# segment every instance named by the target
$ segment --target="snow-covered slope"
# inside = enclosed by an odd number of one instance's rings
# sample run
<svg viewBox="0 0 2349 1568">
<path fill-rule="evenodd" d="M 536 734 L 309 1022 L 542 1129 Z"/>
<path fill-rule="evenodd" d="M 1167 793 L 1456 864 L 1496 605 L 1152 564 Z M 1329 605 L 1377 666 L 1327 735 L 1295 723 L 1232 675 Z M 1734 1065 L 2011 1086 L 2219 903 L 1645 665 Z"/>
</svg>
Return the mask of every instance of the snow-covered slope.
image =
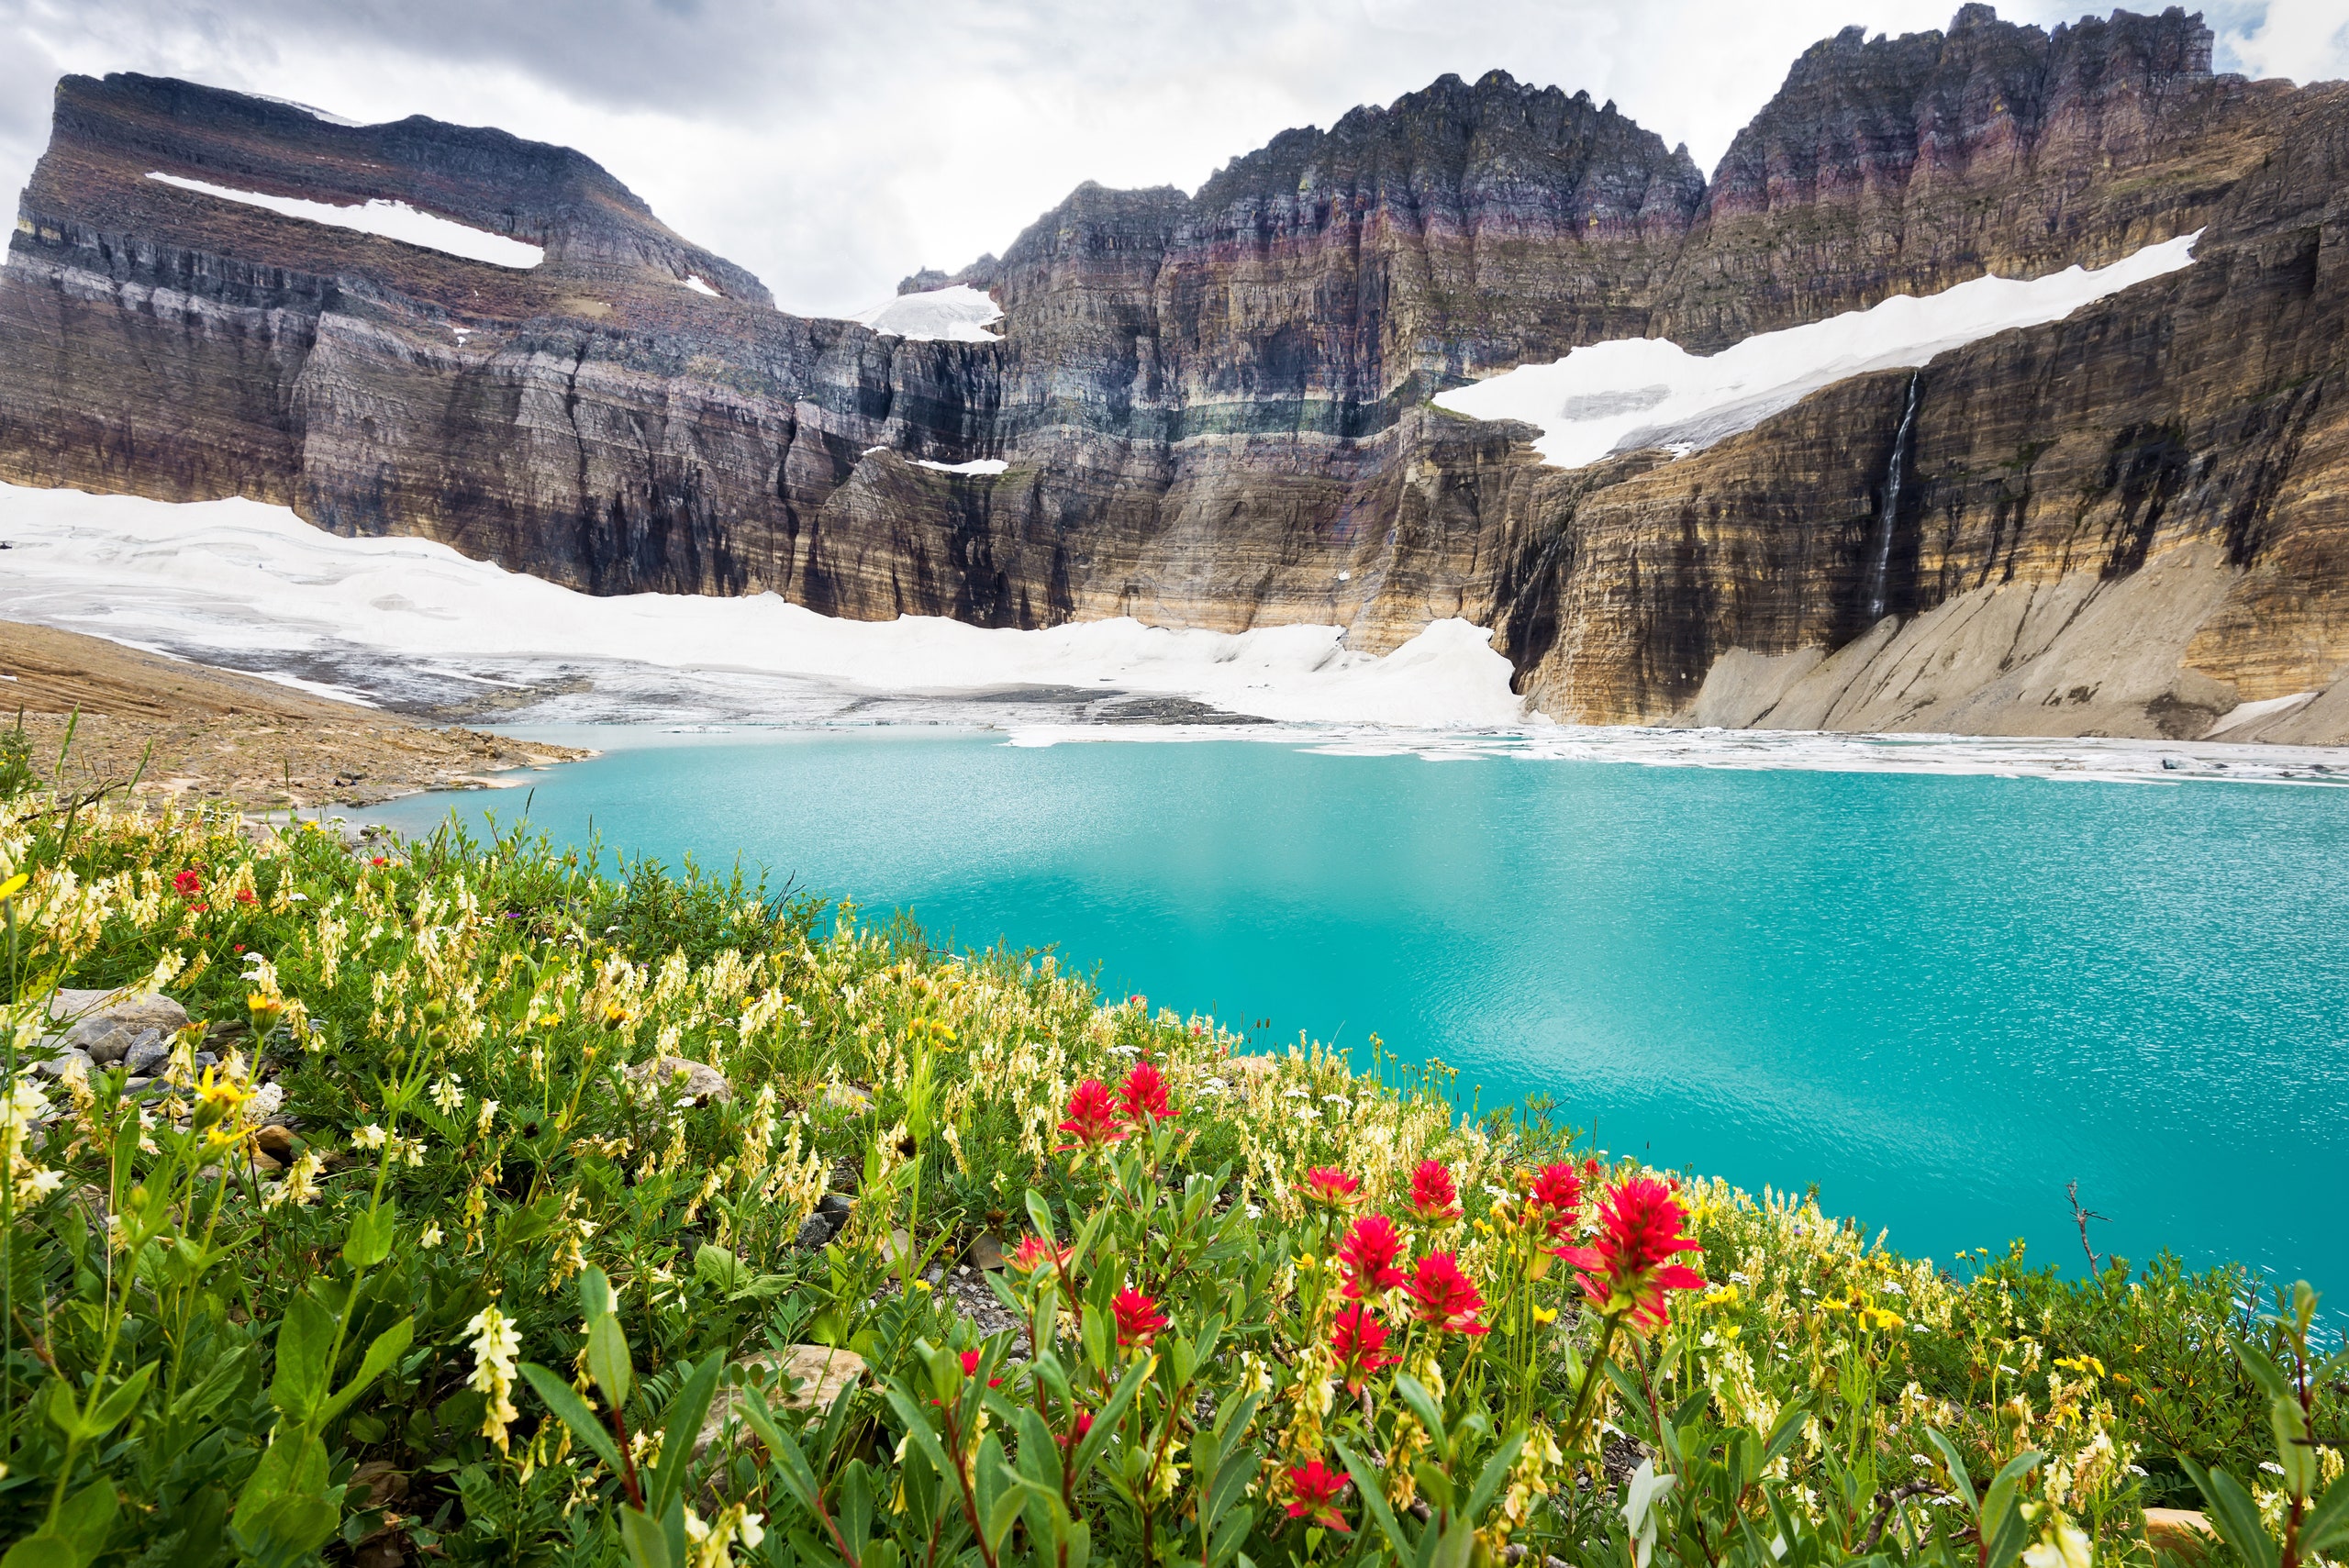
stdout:
<svg viewBox="0 0 2349 1568">
<path fill-rule="evenodd" d="M 915 339 L 942 339 L 979 342 L 1000 341 L 1000 335 L 984 329 L 1002 317 L 1003 311 L 987 294 L 967 286 L 957 286 L 901 295 L 849 317 L 878 332 Z"/>
<path fill-rule="evenodd" d="M 1872 307 L 1796 328 L 1754 335 L 1709 358 L 1691 355 L 1667 339 L 1626 339 L 1587 345 L 1553 362 L 1524 366 L 1437 396 L 1438 406 L 1477 418 L 1521 420 L 1542 428 L 1535 447 L 1548 463 L 1578 468 L 1613 452 L 1661 447 L 1686 453 L 1745 430 L 1825 385 L 1865 372 L 1922 365 L 1938 354 L 2007 329 L 2052 322 L 2116 292 L 2189 265 L 2199 231 L 2140 250 L 2109 267 L 2091 272 L 2076 266 L 2032 281 L 1982 277 L 1927 296 L 1897 295 Z"/>
<path fill-rule="evenodd" d="M 518 270 L 534 269 L 543 259 L 543 248 L 483 230 L 390 200 L 373 200 L 359 206 L 344 206 L 234 189 L 173 174 L 150 172 L 151 180 L 228 201 L 262 207 L 292 217 L 393 239 L 464 258 Z"/>
<path fill-rule="evenodd" d="M 466 558 L 440 543 L 410 538 L 346 539 L 316 529 L 285 509 L 239 499 L 175 506 L 142 498 L 0 486 L 0 618 L 35 620 L 192 655 L 232 655 L 239 668 L 332 671 L 337 686 L 364 684 L 370 651 L 391 662 L 427 660 L 463 669 L 469 660 L 619 660 L 647 666 L 798 676 L 867 692 L 966 693 L 1032 685 L 1173 695 L 1271 719 L 1468 729 L 1521 725 L 1527 716 L 1486 631 L 1459 620 L 1440 621 L 1385 658 L 1347 651 L 1335 626 L 1288 626 L 1232 634 L 1152 628 L 1127 617 L 1035 630 L 985 629 L 936 617 L 861 622 L 830 618 L 772 596 L 725 598 L 650 595 L 597 598 Z"/>
</svg>

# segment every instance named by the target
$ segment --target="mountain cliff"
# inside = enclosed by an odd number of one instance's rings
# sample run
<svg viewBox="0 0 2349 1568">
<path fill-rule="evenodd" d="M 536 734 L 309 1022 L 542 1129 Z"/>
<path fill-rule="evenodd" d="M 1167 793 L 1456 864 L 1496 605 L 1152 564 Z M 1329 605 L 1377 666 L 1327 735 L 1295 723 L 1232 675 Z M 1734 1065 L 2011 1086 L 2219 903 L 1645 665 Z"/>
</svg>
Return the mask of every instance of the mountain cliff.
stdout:
<svg viewBox="0 0 2349 1568">
<path fill-rule="evenodd" d="M 999 342 L 919 341 L 776 311 L 755 278 L 683 239 L 580 154 L 431 120 L 348 128 L 293 107 L 149 77 L 67 78 L 0 277 L 0 479 L 188 499 L 247 494 L 346 534 L 416 533 L 591 591 L 774 592 L 829 614 L 1032 626 L 1110 615 L 1223 629 L 1316 621 L 1379 651 L 1450 615 L 1489 626 L 1529 696 L 1557 718 L 2112 734 L 2349 739 L 2349 696 L 2328 690 L 2349 656 L 2349 91 L 2213 75 L 2208 28 L 2178 9 L 2040 30 L 1966 5 L 1947 30 L 1870 40 L 1853 28 L 1808 50 L 1710 178 L 1612 106 L 1488 72 L 1278 137 L 1188 194 L 1082 187 L 1006 249 L 949 280 L 985 289 L 1004 309 Z M 1446 387 L 1615 338 L 1669 337 L 1695 351 L 1985 275 L 2037 276 L 2199 231 L 2193 265 L 2044 326 L 1998 334 L 1906 372 L 1851 377 L 1701 452 L 1630 451 L 1576 470 L 1544 465 L 1521 425 L 1465 420 L 1429 402 Z M 152 175 L 262 195 L 407 206 L 544 250 L 536 267 L 507 268 L 228 201 Z M 984 458 L 1001 474 L 939 472 Z"/>
</svg>

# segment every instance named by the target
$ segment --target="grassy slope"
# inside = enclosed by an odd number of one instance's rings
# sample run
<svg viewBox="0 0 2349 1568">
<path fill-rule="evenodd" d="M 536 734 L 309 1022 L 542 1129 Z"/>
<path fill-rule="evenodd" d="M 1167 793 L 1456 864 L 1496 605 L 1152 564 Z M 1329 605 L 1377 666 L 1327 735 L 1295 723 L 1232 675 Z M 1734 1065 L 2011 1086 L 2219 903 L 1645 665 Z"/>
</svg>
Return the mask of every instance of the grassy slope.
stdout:
<svg viewBox="0 0 2349 1568">
<path fill-rule="evenodd" d="M 317 1449 L 336 1554 L 431 1551 L 468 1562 L 614 1558 L 620 1482 L 475 1347 L 488 1305 L 513 1324 L 521 1359 L 570 1373 L 580 1352 L 582 1270 L 609 1277 L 637 1373 L 627 1410 L 640 1441 L 698 1368 L 812 1337 L 848 1346 L 917 1387 L 925 1344 L 984 1347 L 941 1292 L 900 1289 L 884 1254 L 893 1228 L 948 1262 L 979 1233 L 1099 1227 L 1072 1327 L 1122 1284 L 1145 1287 L 1189 1343 L 1151 1376 L 1182 1376 L 1152 1429 L 1179 1460 L 1200 1408 L 1245 1409 L 1238 1436 L 1264 1456 L 1246 1551 L 1261 1562 L 1309 1549 L 1285 1514 L 1287 1467 L 1333 1450 L 1411 1448 L 1399 1385 L 1356 1408 L 1325 1392 L 1334 1222 L 1301 1201 L 1308 1167 L 1347 1172 L 1370 1207 L 1398 1214 L 1416 1163 L 1445 1161 L 1468 1208 L 1459 1227 L 1405 1228 L 1417 1251 L 1447 1247 L 1486 1291 L 1490 1337 L 1424 1336 L 1389 1311 L 1469 1464 L 1527 1420 L 1566 1450 L 1546 1464 L 1520 1457 L 1499 1531 L 1586 1562 L 1623 1550 L 1606 1446 L 1630 1436 L 1734 1457 L 1738 1431 L 1787 1437 L 1775 1492 L 1831 1562 L 1857 1552 L 1887 1490 L 1942 1475 L 1924 1429 L 1946 1432 L 1981 1478 L 2025 1448 L 2049 1456 L 2031 1484 L 2112 1550 L 2133 1551 L 2140 1504 L 2195 1504 L 2179 1454 L 2251 1475 L 2271 1447 L 2265 1407 L 2224 1337 L 2248 1322 L 2242 1273 L 2187 1277 L 2168 1263 L 2081 1283 L 1988 1252 L 1945 1270 L 1886 1252 L 1804 1202 L 1681 1181 L 1709 1290 L 1676 1297 L 1673 1324 L 1598 1382 L 1606 1422 L 1580 1448 L 1563 1418 L 1601 1324 L 1515 1222 L 1524 1171 L 1567 1152 L 1556 1130 L 1502 1113 L 1464 1125 L 1437 1071 L 1359 1073 L 1320 1048 L 1251 1059 L 1212 1021 L 1105 1004 L 1047 957 L 936 951 L 912 929 L 641 862 L 602 874 L 538 841 L 434 839 L 352 855 L 328 832 L 241 838 L 215 817 L 38 817 L 28 796 L 0 819 L 0 883 L 18 870 L 9 973 L 20 1061 L 45 987 L 159 984 L 209 1029 L 220 1135 L 173 1165 L 174 1119 L 213 1116 L 189 1062 L 159 1088 L 143 1155 L 117 1081 L 64 1093 L 30 1157 L 62 1177 L 45 1196 L 20 1182 L 13 1232 L 1 1537 L 19 1535 L 101 1478 L 121 1501 L 109 1562 L 262 1518 L 252 1477 L 265 1452 L 291 1452 L 287 1314 L 338 1324 L 337 1380 L 357 1373 L 360 1348 L 396 1329 L 406 1340 L 343 1409 L 295 1433 Z M 1178 1114 L 1149 1158 L 1070 1169 L 1055 1129 L 1080 1079 L 1116 1080 L 1139 1060 L 1160 1066 Z M 868 1391 L 814 1449 L 828 1483 L 939 1508 L 936 1472 L 891 1454 L 907 1413 Z M 739 1554 L 778 1562 L 835 1544 L 754 1457 L 735 1457 L 696 1496 L 713 1512 L 730 1496 L 807 1529 Z M 144 1365 L 152 1380 L 125 1426 L 71 1451 L 34 1407 L 60 1379 L 89 1403 Z M 1152 1511 L 1108 1480 L 1087 1482 L 1099 1551 L 1138 1552 Z M 138 1270 L 109 1263 L 102 1217 L 139 1213 L 139 1179 L 173 1194 Z M 696 1105 L 624 1071 L 662 1054 L 717 1066 L 730 1094 Z M 863 1184 L 855 1215 L 829 1251 L 793 1245 L 837 1166 Z M 1976 1555 L 1918 1494 L 1878 1551 Z M 1105 1402 L 1130 1354 L 1071 1342 L 1069 1404 Z M 243 1164 L 253 1126 L 278 1095 L 295 1128 L 291 1174 Z M 1657 1551 L 1711 1562 L 1700 1508 L 1689 1501 Z M 1376 1544 L 1357 1488 L 1344 1506 L 1363 1531 L 1314 1543 L 1325 1559 Z M 1160 1485 L 1162 1519 L 1204 1507 L 1188 1472 Z M 1135 1454 L 1142 1395 L 1104 1451 Z M 362 1243 L 379 1207 L 387 1222 L 380 1261 Z"/>
</svg>

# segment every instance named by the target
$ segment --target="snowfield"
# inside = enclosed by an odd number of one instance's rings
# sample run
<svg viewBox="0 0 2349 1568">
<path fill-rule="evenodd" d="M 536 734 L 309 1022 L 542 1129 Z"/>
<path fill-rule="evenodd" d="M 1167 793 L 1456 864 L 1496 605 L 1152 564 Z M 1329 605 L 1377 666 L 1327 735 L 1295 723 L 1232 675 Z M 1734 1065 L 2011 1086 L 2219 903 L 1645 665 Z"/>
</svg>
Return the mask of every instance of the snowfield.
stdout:
<svg viewBox="0 0 2349 1568">
<path fill-rule="evenodd" d="M 1578 469 L 1612 453 L 1663 447 L 1683 456 L 1747 429 L 1828 384 L 1866 372 L 1922 366 L 1935 356 L 2004 330 L 2049 323 L 2130 286 L 2188 266 L 2198 232 L 2142 249 L 2106 268 L 2091 272 L 2076 266 L 2032 281 L 1984 277 L 1925 296 L 1900 295 L 1818 322 L 1753 336 L 1711 357 L 1694 356 L 1666 339 L 1625 339 L 1585 346 L 1556 361 L 1518 368 L 1437 396 L 1438 406 L 1482 420 L 1520 420 L 1542 428 L 1534 447 L 1550 465 Z"/>
<path fill-rule="evenodd" d="M 880 333 L 913 339 L 999 342 L 1002 335 L 984 329 L 1002 318 L 1004 313 L 988 295 L 963 284 L 948 288 L 901 295 L 848 317 Z"/>
<path fill-rule="evenodd" d="M 393 200 L 373 200 L 362 205 L 344 206 L 239 190 L 177 175 L 150 171 L 148 179 L 224 200 L 264 208 L 290 217 L 388 239 L 467 259 L 517 270 L 533 269 L 543 261 L 543 248 L 462 224 Z"/>
<path fill-rule="evenodd" d="M 665 669 L 805 677 L 847 692 L 943 694 L 1027 687 L 1085 688 L 1179 696 L 1271 720 L 1477 729 L 1524 725 L 1528 714 L 1486 630 L 1455 619 L 1437 622 L 1384 658 L 1344 649 L 1341 628 L 1298 624 L 1231 634 L 1152 628 L 1125 617 L 1035 630 L 985 629 L 935 617 L 868 623 L 829 617 L 774 596 L 588 595 L 413 538 L 347 539 L 315 528 L 286 509 L 241 499 L 184 504 L 0 484 L 0 618 L 32 620 L 256 671 L 334 671 L 324 685 L 365 696 L 378 667 L 432 662 L 440 673 L 480 680 L 481 662 L 620 662 Z"/>
</svg>

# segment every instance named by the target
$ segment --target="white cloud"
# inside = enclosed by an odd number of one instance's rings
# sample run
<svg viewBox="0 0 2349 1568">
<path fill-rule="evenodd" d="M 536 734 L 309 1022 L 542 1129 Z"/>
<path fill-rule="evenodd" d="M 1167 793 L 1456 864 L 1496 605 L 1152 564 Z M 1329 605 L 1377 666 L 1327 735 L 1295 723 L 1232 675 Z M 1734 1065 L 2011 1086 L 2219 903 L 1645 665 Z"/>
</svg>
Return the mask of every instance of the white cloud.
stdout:
<svg viewBox="0 0 2349 1568">
<path fill-rule="evenodd" d="M 2262 18 L 2225 39 L 2247 73 L 2258 76 L 2285 77 L 2302 83 L 2349 78 L 2349 13 L 2339 0 L 2271 0 Z"/>
<path fill-rule="evenodd" d="M 1471 78 L 1497 66 L 1528 82 L 1590 91 L 1711 167 L 1803 48 L 1853 22 L 1892 33 L 1946 25 L 1957 0 L 1297 0 L 1280 6 L 1208 0 L 1107 7 L 1086 0 L 874 0 L 850 7 L 829 0 L 376 0 L 368 6 L 317 6 L 302 0 L 0 0 L 0 186 L 19 187 L 46 136 L 47 83 L 59 72 L 146 71 L 284 96 L 368 121 L 420 113 L 581 148 L 636 190 L 678 231 L 760 273 L 785 309 L 840 313 L 869 306 L 919 265 L 951 268 L 1005 245 L 1079 182 L 1195 188 L 1215 169 L 1293 125 L 1328 125 L 1356 103 L 1386 103 L 1449 71 Z M 2244 9 L 2236 57 L 2287 74 L 2309 69 L 2331 0 L 2273 0 L 2264 24 Z M 2018 0 L 2001 14 L 2046 25 L 2078 14 L 2077 0 Z"/>
</svg>

